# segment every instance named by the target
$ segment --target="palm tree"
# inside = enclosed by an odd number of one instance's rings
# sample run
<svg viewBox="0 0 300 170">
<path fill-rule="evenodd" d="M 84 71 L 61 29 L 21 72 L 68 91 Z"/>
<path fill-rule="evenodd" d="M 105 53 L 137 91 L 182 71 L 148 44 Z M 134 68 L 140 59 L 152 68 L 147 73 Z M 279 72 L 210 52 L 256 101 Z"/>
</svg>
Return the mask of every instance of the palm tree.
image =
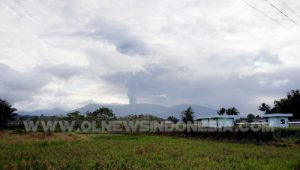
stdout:
<svg viewBox="0 0 300 170">
<path fill-rule="evenodd" d="M 225 114 L 227 110 L 225 108 L 221 108 L 221 109 L 217 111 L 218 115 L 224 115 Z"/>
<path fill-rule="evenodd" d="M 13 108 L 12 107 L 9 103 L 1 99 L 0 100 L 0 129 L 2 129 L 8 126 L 10 120 L 12 120 L 17 114 L 13 112 L 17 111 L 17 109 Z"/>
<path fill-rule="evenodd" d="M 260 107 L 259 105 L 259 110 L 265 112 L 265 114 L 267 114 L 271 113 L 271 107 L 265 103 L 262 103 Z"/>
<path fill-rule="evenodd" d="M 189 121 L 193 122 L 193 115 L 194 113 L 191 107 L 188 107 L 190 108 L 186 108 L 188 109 L 186 110 L 182 112 L 181 111 L 182 121 L 184 121 L 186 123 Z"/>
<path fill-rule="evenodd" d="M 234 107 L 230 108 L 228 108 L 226 112 L 227 115 L 238 115 L 239 113 L 239 111 Z"/>
<path fill-rule="evenodd" d="M 176 117 L 172 116 L 170 116 L 166 119 L 169 121 L 174 122 L 172 123 L 177 123 L 179 121 Z"/>
</svg>

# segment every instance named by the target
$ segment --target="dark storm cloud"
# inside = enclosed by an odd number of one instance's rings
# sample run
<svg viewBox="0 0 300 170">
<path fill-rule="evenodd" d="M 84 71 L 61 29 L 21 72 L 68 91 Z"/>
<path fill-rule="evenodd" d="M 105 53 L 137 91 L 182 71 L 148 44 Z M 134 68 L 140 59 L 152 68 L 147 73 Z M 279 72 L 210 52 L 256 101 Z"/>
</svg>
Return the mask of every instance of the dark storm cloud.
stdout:
<svg viewBox="0 0 300 170">
<path fill-rule="evenodd" d="M 70 77 L 78 75 L 84 72 L 85 68 L 75 66 L 71 66 L 66 64 L 53 65 L 49 65 L 39 66 L 27 72 L 19 72 L 11 68 L 4 64 L 0 64 L 0 73 L 1 71 L 0 78 L 1 81 L 0 86 L 0 97 L 11 102 L 17 102 L 25 100 L 30 100 L 33 96 L 43 93 L 39 90 L 53 80 L 52 77 L 57 77 L 61 79 L 69 79 Z M 67 93 L 60 92 L 63 94 L 56 93 L 56 96 L 67 96 Z"/>
<path fill-rule="evenodd" d="M 51 64 L 47 64 L 49 65 L 38 66 L 36 69 L 36 71 L 41 72 L 52 75 L 59 78 L 64 79 L 68 79 L 72 77 L 73 76 L 79 75 L 83 72 L 87 70 L 86 69 L 85 67 L 73 66 L 66 64 L 55 64 L 57 65 Z"/>
<path fill-rule="evenodd" d="M 93 28 L 92 31 L 82 31 L 74 33 L 73 35 L 78 36 L 83 36 L 91 38 L 95 40 L 106 41 L 114 45 L 120 53 L 131 55 L 138 55 L 143 56 L 148 54 L 149 50 L 146 43 L 141 39 L 135 35 L 131 33 L 129 29 L 126 26 L 116 22 L 110 22 L 100 19 L 96 20 L 95 20 L 93 24 L 87 26 Z"/>
<path fill-rule="evenodd" d="M 29 99 L 33 96 L 44 86 L 50 81 L 50 78 L 47 76 L 37 72 L 19 72 L 15 70 L 12 69 L 6 65 L 0 63 L 0 73 L 1 71 L 0 78 L 1 82 L 0 87 L 0 97 L 11 102 L 15 102 Z"/>
<path fill-rule="evenodd" d="M 117 85 L 125 86 L 127 89 L 127 93 L 129 100 L 130 104 L 135 104 L 138 98 L 146 94 L 146 98 L 149 97 L 154 94 L 161 94 L 158 92 L 162 92 L 166 90 L 164 90 L 163 82 L 159 79 L 162 75 L 167 73 L 170 70 L 168 68 L 160 67 L 151 67 L 146 71 L 148 72 L 125 73 L 121 73 L 111 74 L 104 76 L 102 78 L 111 83 Z M 167 85 L 169 84 L 164 84 Z"/>
<path fill-rule="evenodd" d="M 9 98 L 22 108 L 32 109 L 56 107 L 58 103 L 64 107 L 74 107 L 83 101 L 91 100 L 99 102 L 127 103 L 126 92 L 130 103 L 152 103 L 166 105 L 189 103 L 201 104 L 213 108 L 234 106 L 246 111 L 257 110 L 257 104 L 266 99 L 270 101 L 284 95 L 291 89 L 299 88 L 299 67 L 300 61 L 297 55 L 299 51 L 299 31 L 287 20 L 282 20 L 282 27 L 260 15 L 246 5 L 233 0 L 227 1 L 173 1 L 175 0 L 130 2 L 122 1 L 87 1 L 79 0 L 71 3 L 60 1 L 3 1 L 0 19 L 3 26 L 0 27 L 0 63 L 9 63 L 9 67 L 5 65 L 0 65 L 0 97 Z M 269 7 L 264 9 L 266 13 L 273 13 L 273 9 Z M 299 1 L 294 1 L 292 5 L 299 8 Z M 67 63 L 55 65 L 48 63 Z M 84 65 L 87 67 L 73 66 L 73 65 Z M 19 68 L 31 67 L 25 70 Z M 279 13 L 273 17 L 280 17 Z"/>
<path fill-rule="evenodd" d="M 119 73 L 112 75 L 108 75 L 103 78 L 110 83 L 121 86 L 126 86 L 128 89 L 128 96 L 131 101 L 142 102 L 157 103 L 171 105 L 182 103 L 190 103 L 208 105 L 211 107 L 221 107 L 220 105 L 227 107 L 235 106 L 242 110 L 249 110 L 258 112 L 256 107 L 248 108 L 248 104 L 253 98 L 261 96 L 275 96 L 282 92 L 281 94 L 284 94 L 291 89 L 300 87 L 300 80 L 296 78 L 299 74 L 300 69 L 289 69 L 274 73 L 243 77 L 236 76 L 226 77 L 218 77 L 218 76 L 207 78 L 202 78 L 198 80 L 191 80 L 184 77 L 174 77 L 174 71 L 178 71 L 177 69 L 158 67 L 150 67 L 147 72 L 129 73 Z M 275 85 L 282 80 L 287 80 L 289 84 L 283 84 Z M 164 94 L 166 98 L 158 98 L 156 94 Z M 261 83 L 262 79 L 265 83 Z"/>
</svg>

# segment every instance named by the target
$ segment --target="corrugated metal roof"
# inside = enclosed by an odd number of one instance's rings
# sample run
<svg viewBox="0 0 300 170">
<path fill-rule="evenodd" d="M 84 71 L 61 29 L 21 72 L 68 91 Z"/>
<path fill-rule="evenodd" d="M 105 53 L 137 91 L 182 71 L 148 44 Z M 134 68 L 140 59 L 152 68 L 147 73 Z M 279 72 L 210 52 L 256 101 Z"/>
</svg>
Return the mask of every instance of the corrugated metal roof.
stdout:
<svg viewBox="0 0 300 170">
<path fill-rule="evenodd" d="M 196 120 L 201 119 L 233 119 L 237 118 L 237 116 L 225 115 L 213 115 L 215 116 L 210 116 L 200 117 L 196 118 Z"/>
<path fill-rule="evenodd" d="M 294 115 L 290 113 L 273 113 L 271 114 L 265 114 L 262 116 L 267 118 L 270 117 L 291 117 Z"/>
</svg>

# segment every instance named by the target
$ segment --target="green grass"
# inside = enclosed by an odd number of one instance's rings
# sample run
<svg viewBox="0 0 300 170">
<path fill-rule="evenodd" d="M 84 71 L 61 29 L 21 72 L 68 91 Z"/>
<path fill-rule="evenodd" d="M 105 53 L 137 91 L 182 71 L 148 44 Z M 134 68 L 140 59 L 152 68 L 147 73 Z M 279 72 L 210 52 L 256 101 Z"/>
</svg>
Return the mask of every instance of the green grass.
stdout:
<svg viewBox="0 0 300 170">
<path fill-rule="evenodd" d="M 183 138 L 140 135 L 95 134 L 68 134 L 56 133 L 51 135 L 35 134 L 22 134 L 2 133 L 0 136 L 0 169 L 101 169 L 223 169 L 291 169 L 300 168 L 300 148 L 296 145 L 290 145 L 287 147 L 278 147 L 270 145 L 262 145 L 246 144 Z"/>
</svg>

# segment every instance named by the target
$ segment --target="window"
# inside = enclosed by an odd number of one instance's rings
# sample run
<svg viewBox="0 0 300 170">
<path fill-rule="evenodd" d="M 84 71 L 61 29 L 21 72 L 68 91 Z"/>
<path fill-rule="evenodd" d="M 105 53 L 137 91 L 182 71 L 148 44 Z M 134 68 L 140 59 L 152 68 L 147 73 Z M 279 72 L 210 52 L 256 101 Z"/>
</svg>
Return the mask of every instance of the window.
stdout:
<svg viewBox="0 0 300 170">
<path fill-rule="evenodd" d="M 285 124 L 285 119 L 282 119 L 280 120 L 281 124 Z"/>
</svg>

